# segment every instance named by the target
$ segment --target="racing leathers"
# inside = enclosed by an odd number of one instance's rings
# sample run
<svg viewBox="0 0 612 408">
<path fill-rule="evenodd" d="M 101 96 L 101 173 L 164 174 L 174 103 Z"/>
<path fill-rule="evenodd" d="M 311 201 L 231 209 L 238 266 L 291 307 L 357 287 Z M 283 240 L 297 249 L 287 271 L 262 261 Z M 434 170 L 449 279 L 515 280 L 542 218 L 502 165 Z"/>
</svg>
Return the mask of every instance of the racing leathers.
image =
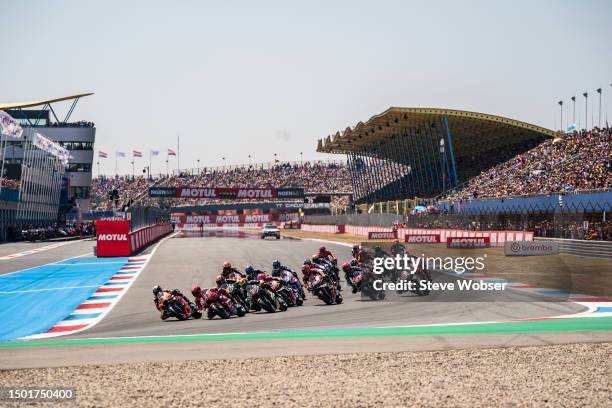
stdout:
<svg viewBox="0 0 612 408">
<path fill-rule="evenodd" d="M 168 290 L 163 290 L 157 293 L 154 298 L 154 303 L 157 310 L 161 312 L 161 317 L 163 321 L 169 317 L 170 317 L 163 309 L 160 301 L 164 293 L 170 293 L 175 297 L 183 299 L 187 305 L 191 305 L 190 300 L 184 295 L 182 293 L 179 289 L 174 289 L 170 291 Z"/>
</svg>

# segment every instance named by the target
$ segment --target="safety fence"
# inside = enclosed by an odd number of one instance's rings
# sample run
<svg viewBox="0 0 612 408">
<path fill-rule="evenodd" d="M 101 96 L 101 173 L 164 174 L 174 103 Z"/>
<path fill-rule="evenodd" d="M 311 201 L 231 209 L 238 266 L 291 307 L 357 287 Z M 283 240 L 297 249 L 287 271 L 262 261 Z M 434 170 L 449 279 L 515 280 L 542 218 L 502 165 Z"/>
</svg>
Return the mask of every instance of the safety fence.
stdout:
<svg viewBox="0 0 612 408">
<path fill-rule="evenodd" d="M 608 241 L 590 241 L 566 239 L 544 238 L 536 238 L 536 240 L 549 240 L 558 242 L 559 248 L 559 253 L 572 255 L 603 258 L 612 259 L 612 242 Z"/>
<path fill-rule="evenodd" d="M 397 228 L 381 226 L 330 225 L 302 224 L 301 229 L 304 231 L 326 233 L 346 233 L 366 238 L 372 233 L 388 232 L 392 232 L 396 231 L 395 237 L 401 241 L 405 241 L 407 236 L 423 235 L 424 236 L 439 235 L 441 242 L 446 242 L 448 238 L 485 238 L 489 241 L 491 246 L 503 246 L 506 241 L 532 241 L 534 238 L 534 233 L 529 231 L 475 231 L 451 229 Z"/>
</svg>

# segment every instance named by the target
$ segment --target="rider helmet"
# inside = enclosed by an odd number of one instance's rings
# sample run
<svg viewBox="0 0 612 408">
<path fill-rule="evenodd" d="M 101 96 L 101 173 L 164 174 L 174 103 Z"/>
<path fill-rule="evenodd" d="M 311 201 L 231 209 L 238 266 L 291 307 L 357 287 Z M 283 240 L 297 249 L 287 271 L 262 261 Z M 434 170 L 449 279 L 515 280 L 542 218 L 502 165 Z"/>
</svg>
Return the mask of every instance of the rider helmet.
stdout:
<svg viewBox="0 0 612 408">
<path fill-rule="evenodd" d="M 326 247 L 325 246 L 321 246 L 319 249 L 319 253 L 324 253 L 326 251 Z"/>
<path fill-rule="evenodd" d="M 304 266 L 303 264 L 302 271 L 305 272 L 309 272 L 311 269 L 311 265 L 309 264 L 305 264 Z"/>
<path fill-rule="evenodd" d="M 228 269 L 232 267 L 231 263 L 229 261 L 225 261 L 223 264 L 223 269 Z"/>
<path fill-rule="evenodd" d="M 154 295 L 156 295 L 162 291 L 163 290 L 160 285 L 155 285 L 157 286 L 154 286 L 152 291 Z"/>
<path fill-rule="evenodd" d="M 194 297 L 198 297 L 201 296 L 202 292 L 201 287 L 199 286 L 194 286 L 191 292 Z"/>
<path fill-rule="evenodd" d="M 350 265 L 354 267 L 358 266 L 358 262 L 356 258 L 355 260 L 354 258 L 350 261 Z"/>
<path fill-rule="evenodd" d="M 314 263 L 318 263 L 320 262 L 320 258 L 316 255 L 312 257 L 312 262 Z"/>
<path fill-rule="evenodd" d="M 224 282 L 225 284 L 225 279 L 222 275 L 218 275 L 215 280 L 217 285 L 219 286 L 223 284 Z"/>
<path fill-rule="evenodd" d="M 360 249 L 359 245 L 354 245 L 352 249 L 354 252 L 358 252 Z"/>
<path fill-rule="evenodd" d="M 249 274 L 253 273 L 254 270 L 253 266 L 249 265 L 247 267 L 246 265 L 245 271 L 248 275 Z"/>
<path fill-rule="evenodd" d="M 303 265 L 311 265 L 311 263 L 312 263 L 310 259 L 305 259 L 303 263 Z"/>
<path fill-rule="evenodd" d="M 259 280 L 263 280 L 265 279 L 265 275 L 264 273 L 260 273 L 257 275 L 257 279 Z"/>
<path fill-rule="evenodd" d="M 350 266 L 349 262 L 344 262 L 344 264 L 342 266 L 342 270 L 346 272 L 349 270 L 350 270 Z"/>
<path fill-rule="evenodd" d="M 277 259 L 276 259 L 272 261 L 272 267 L 276 269 L 276 268 L 280 268 L 281 264 L 279 260 Z"/>
</svg>

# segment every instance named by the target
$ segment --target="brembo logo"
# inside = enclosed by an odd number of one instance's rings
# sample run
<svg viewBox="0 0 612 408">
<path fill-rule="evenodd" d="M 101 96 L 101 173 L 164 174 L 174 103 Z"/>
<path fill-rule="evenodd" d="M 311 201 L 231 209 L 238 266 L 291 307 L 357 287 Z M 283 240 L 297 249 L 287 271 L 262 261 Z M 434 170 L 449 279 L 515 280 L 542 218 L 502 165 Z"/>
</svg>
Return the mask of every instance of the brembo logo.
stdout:
<svg viewBox="0 0 612 408">
<path fill-rule="evenodd" d="M 97 239 L 100 241 L 127 241 L 127 234 L 100 234 Z"/>
<path fill-rule="evenodd" d="M 439 233 L 434 235 L 407 235 L 406 238 L 406 242 L 409 243 L 439 243 L 440 241 L 440 237 Z"/>
</svg>

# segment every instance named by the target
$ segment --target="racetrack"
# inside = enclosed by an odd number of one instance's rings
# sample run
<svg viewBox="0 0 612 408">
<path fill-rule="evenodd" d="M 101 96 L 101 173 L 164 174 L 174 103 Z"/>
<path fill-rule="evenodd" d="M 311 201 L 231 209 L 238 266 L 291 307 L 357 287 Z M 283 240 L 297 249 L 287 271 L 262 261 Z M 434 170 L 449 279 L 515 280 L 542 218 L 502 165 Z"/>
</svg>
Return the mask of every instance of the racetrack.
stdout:
<svg viewBox="0 0 612 408">
<path fill-rule="evenodd" d="M 362 301 L 360 296 L 343 290 L 344 304 L 327 306 L 310 295 L 304 306 L 273 314 L 263 313 L 249 313 L 243 318 L 179 321 L 173 319 L 162 321 L 154 307 L 151 288 L 158 283 L 165 288 L 178 288 L 188 294 L 193 285 L 211 286 L 224 261 L 229 260 L 239 269 L 248 264 L 269 271 L 272 258 L 298 269 L 304 259 L 315 253 L 321 242 L 300 239 L 262 240 L 255 234 L 233 233 L 207 236 L 172 237 L 161 242 L 154 252 L 148 264 L 128 292 L 102 321 L 89 330 L 60 338 L 79 341 L 94 338 L 113 338 L 118 344 L 93 346 L 88 344 L 60 347 L 33 347 L 0 349 L 2 368 L 37 367 L 132 361 L 153 361 L 197 358 L 220 358 L 342 352 L 435 350 L 442 349 L 605 341 L 611 338 L 609 331 L 590 332 L 582 329 L 572 333 L 537 333 L 495 332 L 488 334 L 436 335 L 432 334 L 414 337 L 395 336 L 390 343 L 389 337 L 345 334 L 332 338 L 316 340 L 316 348 L 311 339 L 271 338 L 254 341 L 191 341 L 182 339 L 177 343 L 169 343 L 164 340 L 138 345 L 130 344 L 122 338 L 157 336 L 180 336 L 185 335 L 278 332 L 303 333 L 314 329 L 323 332 L 385 327 L 509 321 L 571 314 L 585 311 L 584 307 L 575 303 L 557 301 L 525 292 L 510 290 L 494 300 L 485 293 L 469 302 L 448 301 L 459 299 L 441 298 L 434 302 L 412 295 L 405 296 L 402 302 L 382 302 Z M 350 258 L 350 248 L 344 245 L 325 243 L 337 256 L 341 262 Z M 450 280 L 449 275 L 434 275 L 434 281 Z M 80 244 L 73 249 L 82 250 Z"/>
<path fill-rule="evenodd" d="M 279 241 L 257 239 L 257 235 L 243 238 L 225 238 L 209 237 L 171 238 L 159 247 L 145 271 L 133 285 L 129 293 L 109 314 L 103 321 L 93 328 L 74 337 L 134 336 L 240 332 L 297 329 L 366 326 L 385 326 L 507 320 L 568 314 L 584 310 L 580 306 L 567 302 L 543 302 L 544 298 L 535 298 L 523 293 L 508 292 L 503 302 L 486 302 L 483 294 L 483 302 L 429 302 L 414 296 L 407 302 L 380 302 L 362 301 L 360 295 L 354 295 L 348 289 L 343 291 L 345 302 L 340 305 L 327 306 L 317 299 L 310 296 L 303 307 L 293 308 L 283 313 L 269 314 L 264 312 L 248 314 L 245 318 L 225 320 L 220 319 L 179 322 L 172 320 L 162 321 L 153 306 L 152 287 L 158 283 L 165 288 L 178 288 L 189 294 L 191 287 L 197 284 L 205 287 L 213 285 L 224 261 L 228 260 L 240 269 L 249 264 L 264 270 L 270 270 L 271 260 L 277 259 L 298 270 L 304 259 L 316 252 L 320 243 L 308 240 L 283 239 Z M 340 261 L 350 259 L 350 248 L 341 245 L 327 244 Z M 444 277 L 437 275 L 433 280 L 439 280 Z"/>
</svg>

